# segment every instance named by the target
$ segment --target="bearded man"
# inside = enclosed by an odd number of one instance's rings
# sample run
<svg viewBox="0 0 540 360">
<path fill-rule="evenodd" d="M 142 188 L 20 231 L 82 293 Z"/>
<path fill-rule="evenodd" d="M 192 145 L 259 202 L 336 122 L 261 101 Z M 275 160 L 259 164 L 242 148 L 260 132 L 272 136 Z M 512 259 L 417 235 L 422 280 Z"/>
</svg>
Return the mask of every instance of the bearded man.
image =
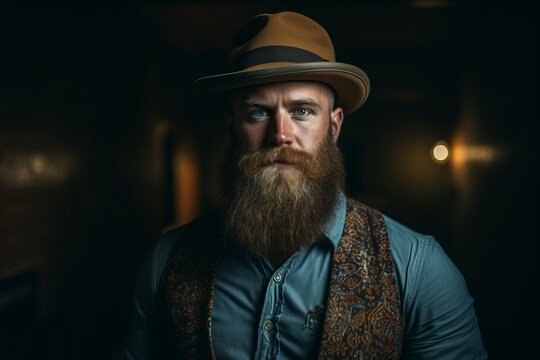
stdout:
<svg viewBox="0 0 540 360">
<path fill-rule="evenodd" d="M 361 106 L 369 93 L 369 81 L 364 72 L 355 66 L 335 62 L 331 40 L 319 24 L 301 14 L 286 12 L 256 16 L 241 28 L 233 41 L 229 73 L 198 79 L 194 91 L 200 96 L 220 94 L 227 99 L 226 116 L 234 138 L 224 171 L 224 209 L 168 232 L 157 244 L 140 276 L 136 292 L 134 318 L 128 341 L 127 358 L 132 359 L 184 358 L 191 359 L 327 359 L 486 359 L 472 301 L 462 276 L 432 237 L 419 234 L 374 210 L 344 195 L 344 170 L 341 154 L 336 144 L 344 117 Z"/>
</svg>

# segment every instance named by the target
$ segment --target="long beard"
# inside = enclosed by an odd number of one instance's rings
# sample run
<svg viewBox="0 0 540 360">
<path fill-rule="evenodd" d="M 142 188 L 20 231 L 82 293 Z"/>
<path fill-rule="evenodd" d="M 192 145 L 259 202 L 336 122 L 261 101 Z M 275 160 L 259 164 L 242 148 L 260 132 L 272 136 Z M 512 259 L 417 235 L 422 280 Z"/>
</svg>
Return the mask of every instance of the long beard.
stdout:
<svg viewBox="0 0 540 360">
<path fill-rule="evenodd" d="M 289 148 L 271 148 L 233 157 L 237 160 L 230 163 L 229 172 L 232 176 L 226 190 L 226 229 L 231 240 L 241 247 L 255 255 L 275 259 L 286 258 L 299 249 L 310 245 L 319 239 L 323 225 L 328 221 L 332 213 L 340 191 L 344 189 L 344 168 L 341 153 L 329 135 L 315 155 Z M 292 166 L 281 167 L 269 166 L 274 161 L 284 162 Z"/>
</svg>

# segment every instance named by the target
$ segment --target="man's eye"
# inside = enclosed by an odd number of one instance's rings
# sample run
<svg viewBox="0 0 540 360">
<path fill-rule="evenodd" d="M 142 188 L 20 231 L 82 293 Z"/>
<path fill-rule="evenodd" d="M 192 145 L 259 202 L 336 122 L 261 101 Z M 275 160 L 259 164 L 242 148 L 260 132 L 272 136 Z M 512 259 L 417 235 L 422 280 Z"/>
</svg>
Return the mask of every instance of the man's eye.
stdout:
<svg viewBox="0 0 540 360">
<path fill-rule="evenodd" d="M 268 116 L 268 112 L 264 110 L 260 109 L 259 110 L 255 110 L 250 113 L 251 116 L 257 118 L 264 117 Z"/>
<path fill-rule="evenodd" d="M 301 116 L 301 117 L 306 116 L 310 114 L 310 111 L 308 109 L 304 108 L 297 108 L 293 113 L 294 115 Z"/>
</svg>

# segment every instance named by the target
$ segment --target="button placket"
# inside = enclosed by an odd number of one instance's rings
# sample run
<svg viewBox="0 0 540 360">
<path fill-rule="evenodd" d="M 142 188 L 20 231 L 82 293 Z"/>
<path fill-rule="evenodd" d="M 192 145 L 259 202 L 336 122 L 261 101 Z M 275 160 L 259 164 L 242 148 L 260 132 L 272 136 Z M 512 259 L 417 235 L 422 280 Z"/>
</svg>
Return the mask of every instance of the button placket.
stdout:
<svg viewBox="0 0 540 360">
<path fill-rule="evenodd" d="M 274 325 L 272 321 L 268 320 L 266 321 L 265 322 L 263 326 L 264 330 L 268 332 L 272 331 L 274 329 Z"/>
<path fill-rule="evenodd" d="M 275 358 L 280 349 L 279 338 L 279 329 L 278 322 L 281 314 L 283 303 L 283 283 L 291 266 L 296 256 L 294 254 L 278 269 L 274 273 L 268 280 L 265 300 L 261 314 L 260 331 L 255 359 L 266 359 Z"/>
</svg>

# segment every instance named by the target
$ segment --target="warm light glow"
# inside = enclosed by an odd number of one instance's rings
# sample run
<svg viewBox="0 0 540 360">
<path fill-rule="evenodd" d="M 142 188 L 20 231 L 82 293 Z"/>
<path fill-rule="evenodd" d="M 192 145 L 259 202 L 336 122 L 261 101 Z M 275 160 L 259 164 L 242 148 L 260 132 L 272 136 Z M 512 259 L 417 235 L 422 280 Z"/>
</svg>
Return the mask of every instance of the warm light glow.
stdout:
<svg viewBox="0 0 540 360">
<path fill-rule="evenodd" d="M 468 141 L 466 141 L 462 131 L 458 131 L 453 137 L 450 157 L 452 169 L 453 169 L 456 179 L 460 181 L 466 178 L 466 169 L 470 166 L 487 165 L 503 158 L 506 152 L 504 148 L 490 144 L 473 144 Z"/>
<path fill-rule="evenodd" d="M 21 188 L 44 185 L 60 184 L 68 180 L 73 171 L 75 160 L 70 154 L 59 152 L 5 152 L 0 160 L 0 184 L 5 184 L 11 187 Z"/>
<path fill-rule="evenodd" d="M 436 145 L 433 150 L 433 154 L 436 159 L 440 161 L 443 161 L 447 159 L 448 155 L 448 150 L 446 146 L 441 144 L 437 145 Z"/>
<path fill-rule="evenodd" d="M 444 142 L 440 141 L 441 142 L 438 142 L 433 146 L 431 154 L 434 161 L 440 164 L 444 163 L 448 160 L 449 152 L 448 146 Z"/>
<path fill-rule="evenodd" d="M 199 181 L 199 167 L 198 160 L 195 153 L 188 145 L 183 148 L 179 148 L 174 155 L 173 166 L 174 175 L 175 209 L 176 217 L 175 222 L 177 226 L 191 221 L 199 215 L 198 200 L 199 202 L 199 191 L 198 187 Z"/>
<path fill-rule="evenodd" d="M 454 155 L 459 162 L 483 162 L 485 163 L 493 161 L 495 156 L 495 152 L 493 148 L 489 146 L 483 145 L 470 145 L 466 146 L 456 146 Z"/>
</svg>

